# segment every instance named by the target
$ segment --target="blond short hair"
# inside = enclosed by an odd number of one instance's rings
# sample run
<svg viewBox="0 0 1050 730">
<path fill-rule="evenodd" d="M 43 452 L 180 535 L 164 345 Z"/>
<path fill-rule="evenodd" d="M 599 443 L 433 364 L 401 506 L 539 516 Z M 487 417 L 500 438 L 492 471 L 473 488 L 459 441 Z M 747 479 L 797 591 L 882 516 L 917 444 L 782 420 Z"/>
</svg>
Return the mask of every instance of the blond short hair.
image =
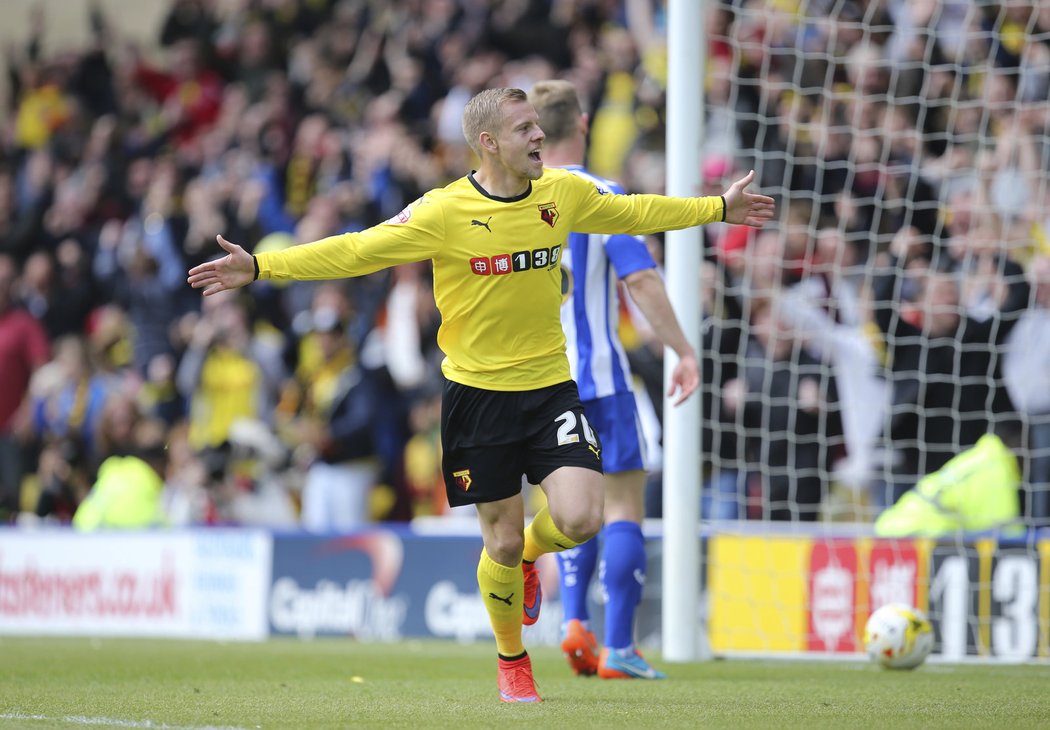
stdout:
<svg viewBox="0 0 1050 730">
<path fill-rule="evenodd" d="M 481 159 L 481 152 L 479 140 L 481 133 L 497 134 L 502 125 L 504 118 L 502 108 L 507 102 L 528 101 L 528 97 L 523 90 L 515 88 L 495 88 L 481 91 L 468 101 L 462 116 L 462 127 L 464 136 L 469 147 Z"/>
<path fill-rule="evenodd" d="M 583 113 L 575 87 L 570 82 L 562 80 L 537 81 L 529 95 L 529 99 L 533 105 L 539 117 L 539 123 L 549 143 L 559 143 L 569 138 L 577 131 L 578 120 Z"/>
</svg>

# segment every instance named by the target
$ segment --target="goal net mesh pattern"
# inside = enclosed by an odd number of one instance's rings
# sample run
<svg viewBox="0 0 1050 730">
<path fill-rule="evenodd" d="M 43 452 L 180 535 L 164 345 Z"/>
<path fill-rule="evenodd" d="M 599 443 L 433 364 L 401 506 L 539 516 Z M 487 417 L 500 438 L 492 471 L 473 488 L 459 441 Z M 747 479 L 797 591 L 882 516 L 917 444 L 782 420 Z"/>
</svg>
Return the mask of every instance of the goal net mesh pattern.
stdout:
<svg viewBox="0 0 1050 730">
<path fill-rule="evenodd" d="M 719 224 L 706 227 L 703 275 L 703 517 L 713 527 L 704 560 L 710 641 L 717 652 L 859 651 L 865 617 L 878 605 L 897 600 L 929 609 L 941 656 L 992 655 L 1019 659 L 1050 656 L 1050 542 L 1039 528 L 1050 523 L 1050 8 L 1038 2 L 748 0 L 707 4 L 703 186 L 712 195 L 754 168 L 755 188 L 778 199 L 778 220 L 760 232 Z M 810 536 L 803 548 L 790 536 Z"/>
<path fill-rule="evenodd" d="M 705 517 L 870 522 L 925 476 L 942 470 L 989 433 L 1019 456 L 1021 516 L 1026 525 L 1043 524 L 1049 515 L 1050 356 L 1045 294 L 1050 233 L 1050 112 L 1050 12 L 1033 3 L 911 2 L 857 3 L 832 0 L 713 3 L 706 17 L 708 43 L 703 184 L 713 192 L 752 168 L 757 171 L 756 188 L 778 199 L 778 221 L 759 234 L 740 227 L 712 226 L 706 230 L 704 435 L 707 475 Z"/>
</svg>

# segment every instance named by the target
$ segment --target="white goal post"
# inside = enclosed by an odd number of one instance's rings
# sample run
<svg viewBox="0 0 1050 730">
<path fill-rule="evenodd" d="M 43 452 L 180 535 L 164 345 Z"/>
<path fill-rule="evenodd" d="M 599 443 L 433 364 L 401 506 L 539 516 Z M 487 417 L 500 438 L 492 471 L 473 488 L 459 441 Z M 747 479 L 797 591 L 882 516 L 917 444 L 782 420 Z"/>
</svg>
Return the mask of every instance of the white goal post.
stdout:
<svg viewBox="0 0 1050 730">
<path fill-rule="evenodd" d="M 662 581 L 662 652 L 667 661 L 688 661 L 704 658 L 697 612 L 700 595 L 700 548 L 697 528 L 699 513 L 700 455 L 693 446 L 698 443 L 701 416 L 699 398 L 695 397 L 675 408 L 667 399 L 663 408 L 665 428 L 664 445 L 663 520 L 664 572 L 676 579 Z M 703 125 L 703 94 L 697 92 L 696 79 L 703 77 L 702 24 L 703 3 L 692 0 L 669 0 L 669 52 L 667 148 L 676 152 L 667 156 L 667 195 L 691 197 L 699 193 L 700 141 Z M 695 349 L 699 350 L 700 312 L 695 273 L 700 267 L 702 241 L 699 229 L 673 231 L 666 235 L 665 267 L 668 292 L 683 328 Z M 675 356 L 668 348 L 665 363 L 665 382 L 670 382 Z"/>
</svg>

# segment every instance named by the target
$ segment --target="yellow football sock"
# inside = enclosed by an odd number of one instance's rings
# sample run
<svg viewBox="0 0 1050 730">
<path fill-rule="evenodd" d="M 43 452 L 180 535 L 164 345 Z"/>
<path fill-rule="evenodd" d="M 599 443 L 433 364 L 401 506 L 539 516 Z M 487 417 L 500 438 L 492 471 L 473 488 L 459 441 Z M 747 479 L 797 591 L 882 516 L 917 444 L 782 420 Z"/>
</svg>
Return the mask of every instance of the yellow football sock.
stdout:
<svg viewBox="0 0 1050 730">
<path fill-rule="evenodd" d="M 540 555 L 550 552 L 559 552 L 574 547 L 578 544 L 567 537 L 556 527 L 550 515 L 548 507 L 544 506 L 536 515 L 525 531 L 523 559 L 529 562 L 534 562 Z"/>
<path fill-rule="evenodd" d="M 477 570 L 478 583 L 494 634 L 498 653 L 505 657 L 515 657 L 523 654 L 525 650 L 522 641 L 522 631 L 524 579 L 520 563 L 512 567 L 499 564 L 493 561 L 483 548 Z"/>
</svg>

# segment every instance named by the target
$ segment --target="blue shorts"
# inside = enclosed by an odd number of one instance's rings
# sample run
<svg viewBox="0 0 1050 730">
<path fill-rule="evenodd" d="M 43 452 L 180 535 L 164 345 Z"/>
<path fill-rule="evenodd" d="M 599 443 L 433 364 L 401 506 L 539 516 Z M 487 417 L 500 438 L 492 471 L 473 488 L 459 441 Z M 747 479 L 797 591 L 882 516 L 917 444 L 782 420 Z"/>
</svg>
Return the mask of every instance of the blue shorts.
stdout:
<svg viewBox="0 0 1050 730">
<path fill-rule="evenodd" d="M 602 445 L 602 460 L 605 473 L 616 473 L 643 469 L 642 437 L 640 421 L 633 393 L 623 393 L 583 402 L 584 411 L 592 427 L 597 433 Z"/>
</svg>

